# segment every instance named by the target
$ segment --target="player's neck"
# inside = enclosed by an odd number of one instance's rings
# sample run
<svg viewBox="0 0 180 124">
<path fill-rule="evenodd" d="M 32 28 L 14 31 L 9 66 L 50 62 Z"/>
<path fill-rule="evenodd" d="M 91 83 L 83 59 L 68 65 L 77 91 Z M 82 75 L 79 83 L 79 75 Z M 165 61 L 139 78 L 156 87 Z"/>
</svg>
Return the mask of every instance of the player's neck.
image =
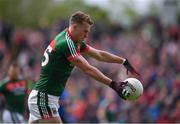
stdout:
<svg viewBox="0 0 180 124">
<path fill-rule="evenodd" d="M 7 77 L 11 80 L 17 80 L 19 78 L 16 76 L 9 76 Z"/>
<path fill-rule="evenodd" d="M 70 26 L 69 28 L 67 28 L 68 33 L 69 33 L 70 37 L 74 43 L 75 42 L 77 41 L 74 35 L 73 36 L 73 32 Z"/>
</svg>

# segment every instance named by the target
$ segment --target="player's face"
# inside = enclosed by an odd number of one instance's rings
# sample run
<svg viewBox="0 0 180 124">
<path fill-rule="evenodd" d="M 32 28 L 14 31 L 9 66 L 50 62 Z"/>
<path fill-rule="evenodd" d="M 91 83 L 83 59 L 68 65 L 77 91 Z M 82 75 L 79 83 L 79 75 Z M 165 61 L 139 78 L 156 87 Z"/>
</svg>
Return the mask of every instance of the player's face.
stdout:
<svg viewBox="0 0 180 124">
<path fill-rule="evenodd" d="M 8 74 L 11 79 L 16 79 L 20 73 L 20 71 L 19 67 L 15 67 L 11 66 L 10 67 L 8 71 Z"/>
<path fill-rule="evenodd" d="M 85 22 L 82 24 L 77 24 L 75 28 L 75 34 L 77 43 L 78 42 L 83 42 L 81 41 L 85 40 L 85 38 L 87 38 L 91 28 L 91 24 L 90 26 L 89 24 Z"/>
</svg>

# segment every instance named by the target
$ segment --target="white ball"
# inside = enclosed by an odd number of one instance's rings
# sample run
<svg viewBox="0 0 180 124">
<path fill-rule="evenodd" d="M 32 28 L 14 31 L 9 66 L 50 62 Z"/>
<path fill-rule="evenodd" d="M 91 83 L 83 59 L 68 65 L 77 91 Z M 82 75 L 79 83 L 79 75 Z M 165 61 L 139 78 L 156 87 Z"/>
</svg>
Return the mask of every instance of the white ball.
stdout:
<svg viewBox="0 0 180 124">
<path fill-rule="evenodd" d="M 138 99 L 143 93 L 143 85 L 142 84 L 138 79 L 134 78 L 126 78 L 128 79 L 124 80 L 125 83 L 127 80 L 128 84 L 128 85 L 125 86 L 122 92 L 123 95 L 124 93 L 124 95 L 127 101 L 128 100 L 132 100 L 130 101 Z M 128 90 L 128 95 L 126 94 L 127 92 Z"/>
</svg>

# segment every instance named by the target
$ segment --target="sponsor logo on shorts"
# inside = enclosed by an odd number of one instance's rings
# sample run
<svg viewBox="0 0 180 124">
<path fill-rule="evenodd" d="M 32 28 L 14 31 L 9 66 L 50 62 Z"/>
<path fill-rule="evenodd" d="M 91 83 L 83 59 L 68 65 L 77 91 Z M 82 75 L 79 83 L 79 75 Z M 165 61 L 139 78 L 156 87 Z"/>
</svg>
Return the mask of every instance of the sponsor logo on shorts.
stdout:
<svg viewBox="0 0 180 124">
<path fill-rule="evenodd" d="M 53 114 L 56 115 L 57 113 L 57 112 L 56 108 L 51 108 Z"/>
</svg>

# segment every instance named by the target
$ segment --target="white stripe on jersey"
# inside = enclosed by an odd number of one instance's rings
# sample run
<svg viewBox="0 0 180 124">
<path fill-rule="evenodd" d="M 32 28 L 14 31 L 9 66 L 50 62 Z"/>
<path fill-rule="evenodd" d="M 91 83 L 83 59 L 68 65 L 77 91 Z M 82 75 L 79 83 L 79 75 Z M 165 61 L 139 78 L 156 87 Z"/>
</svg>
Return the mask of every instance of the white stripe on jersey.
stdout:
<svg viewBox="0 0 180 124">
<path fill-rule="evenodd" d="M 71 54 L 74 58 L 74 55 L 69 43 L 67 36 L 67 32 L 65 36 L 67 41 L 67 43 Z"/>
<path fill-rule="evenodd" d="M 72 39 L 71 41 L 68 35 L 68 33 L 66 33 L 66 37 L 65 35 L 69 49 L 72 56 L 75 57 L 77 54 L 74 44 L 72 43 Z"/>
<path fill-rule="evenodd" d="M 75 52 L 75 57 L 77 54 L 77 53 L 73 42 L 70 38 L 69 34 L 66 35 L 68 35 L 67 39 L 68 38 L 71 46 Z"/>
</svg>

